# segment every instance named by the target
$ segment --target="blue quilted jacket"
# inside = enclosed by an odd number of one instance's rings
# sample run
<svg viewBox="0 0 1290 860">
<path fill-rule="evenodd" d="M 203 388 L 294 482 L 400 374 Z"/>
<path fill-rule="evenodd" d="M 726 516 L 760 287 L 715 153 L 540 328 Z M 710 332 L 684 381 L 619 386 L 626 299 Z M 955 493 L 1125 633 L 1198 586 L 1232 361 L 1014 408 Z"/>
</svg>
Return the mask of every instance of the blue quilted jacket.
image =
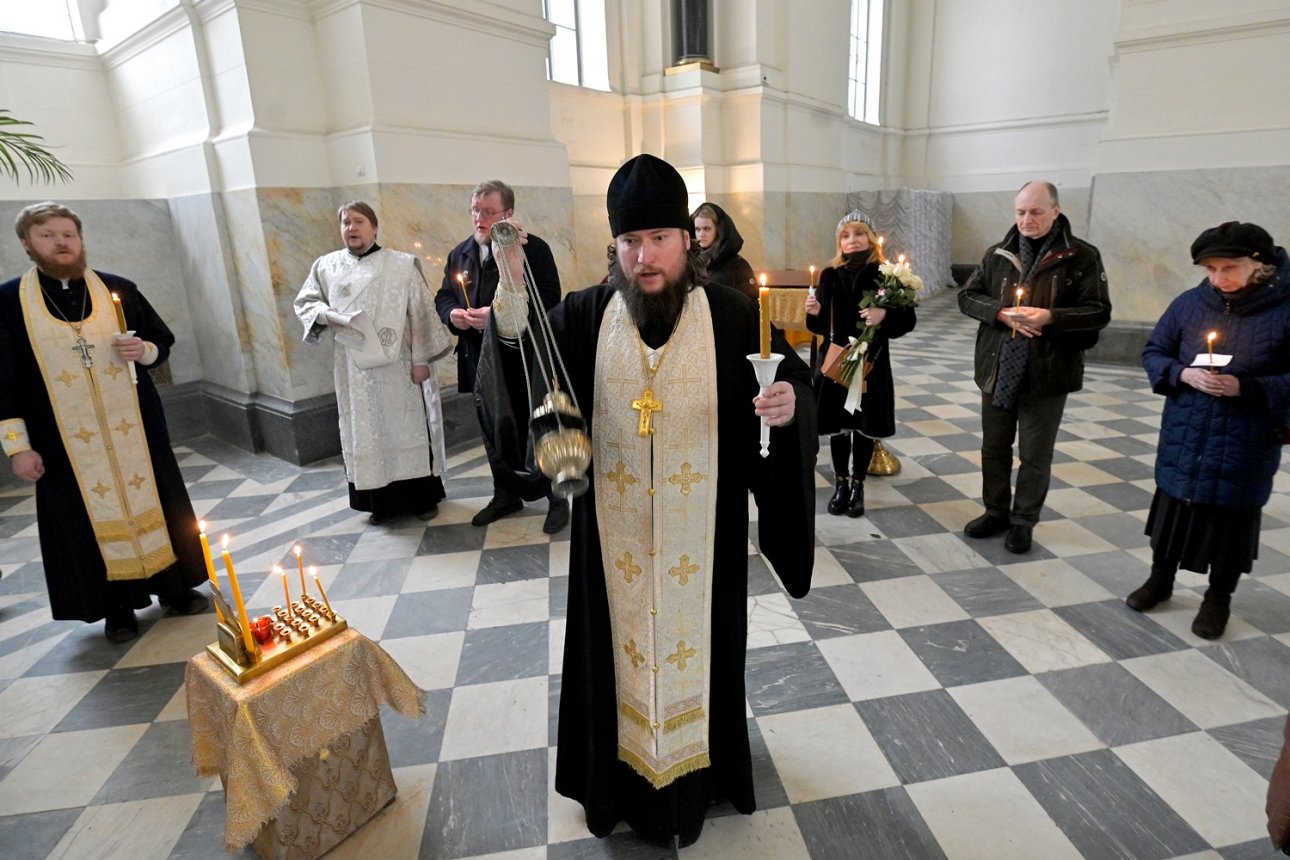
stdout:
<svg viewBox="0 0 1290 860">
<path fill-rule="evenodd" d="M 1155 475 L 1158 488 L 1176 499 L 1227 508 L 1259 508 L 1267 502 L 1281 457 L 1280 433 L 1290 411 L 1290 257 L 1279 247 L 1274 262 L 1278 269 L 1271 280 L 1235 297 L 1224 296 L 1206 280 L 1176 298 L 1159 320 L 1141 357 L 1154 391 L 1166 397 L 1156 459 Z M 1178 379 L 1198 354 L 1207 353 L 1206 335 L 1215 331 L 1214 353 L 1233 355 L 1231 363 L 1220 371 L 1238 376 L 1241 390 L 1238 397 L 1216 397 L 1201 393 Z"/>
</svg>

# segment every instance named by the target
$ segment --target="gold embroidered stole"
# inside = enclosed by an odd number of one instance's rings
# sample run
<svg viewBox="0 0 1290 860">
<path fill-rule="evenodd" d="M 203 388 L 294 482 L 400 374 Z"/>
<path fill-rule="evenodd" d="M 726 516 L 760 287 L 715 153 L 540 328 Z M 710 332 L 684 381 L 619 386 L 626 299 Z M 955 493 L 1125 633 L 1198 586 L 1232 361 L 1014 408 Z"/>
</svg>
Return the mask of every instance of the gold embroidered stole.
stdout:
<svg viewBox="0 0 1290 860">
<path fill-rule="evenodd" d="M 157 491 L 136 390 L 125 363 L 111 347 L 118 332 L 110 293 L 97 274 L 87 268 L 84 275 L 92 311 L 82 324 L 81 335 L 89 345 L 92 367 L 85 367 L 73 327 L 50 313 L 41 291 L 37 270 L 33 268 L 21 279 L 20 296 L 28 335 L 48 393 L 58 426 L 111 581 L 146 578 L 176 563 Z"/>
<path fill-rule="evenodd" d="M 682 775 L 709 766 L 709 717 L 712 592 L 717 470 L 717 378 L 711 315 L 704 291 L 692 290 L 652 383 L 643 367 L 639 335 L 620 294 L 612 297 L 598 335 L 593 446 L 596 469 L 596 503 L 612 630 L 618 710 L 618 757 L 660 789 Z M 630 406 L 648 386 L 663 407 L 652 416 L 654 435 L 639 436 L 639 416 Z"/>
</svg>

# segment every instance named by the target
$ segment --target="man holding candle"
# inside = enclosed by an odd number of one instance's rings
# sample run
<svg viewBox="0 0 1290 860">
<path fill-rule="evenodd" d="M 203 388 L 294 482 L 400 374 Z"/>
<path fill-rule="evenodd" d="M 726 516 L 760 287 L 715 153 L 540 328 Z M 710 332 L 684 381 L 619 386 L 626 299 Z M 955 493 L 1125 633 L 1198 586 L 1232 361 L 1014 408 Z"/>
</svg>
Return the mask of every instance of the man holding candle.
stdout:
<svg viewBox="0 0 1290 860">
<path fill-rule="evenodd" d="M 374 525 L 405 513 L 433 519 L 445 494 L 439 471 L 445 457 L 441 430 L 432 438 L 429 425 L 442 428 L 438 385 L 432 365 L 450 349 L 448 334 L 435 317 L 419 257 L 381 247 L 377 242 L 378 221 L 374 209 L 360 200 L 342 205 L 336 214 L 345 248 L 317 258 L 295 301 L 295 311 L 304 328 L 306 343 L 316 343 L 328 329 L 335 331 L 334 371 L 342 449 L 352 509 L 369 512 Z M 366 329 L 377 343 L 355 328 L 360 319 L 366 320 Z"/>
<path fill-rule="evenodd" d="M 1098 248 L 1072 235 L 1069 221 L 1061 213 L 1056 187 L 1046 181 L 1031 181 L 1015 197 L 1015 225 L 1000 243 L 988 248 L 981 263 L 957 297 L 961 311 L 980 322 L 975 355 L 975 379 L 981 391 L 983 499 L 986 511 L 963 528 L 967 537 L 980 539 L 1007 532 L 1005 547 L 1013 553 L 1028 553 L 1049 486 L 1054 447 L 1068 393 L 1082 389 L 1084 351 L 1096 343 L 1099 331 L 1109 323 L 1111 307 L 1106 278 Z M 1020 456 L 1015 493 L 1011 487 L 1014 439 Z"/>
<path fill-rule="evenodd" d="M 488 321 L 500 278 L 497 264 L 491 253 L 491 230 L 495 223 L 512 218 L 514 211 L 514 191 L 499 179 L 482 182 L 473 190 L 469 210 L 474 232 L 448 253 L 442 284 L 435 297 L 435 305 L 441 319 L 457 337 L 458 387 L 461 393 L 474 393 L 484 327 Z M 561 289 L 558 271 L 549 245 L 535 234 L 523 232 L 523 250 L 544 305 L 549 309 L 561 300 Z M 521 510 L 525 504 L 517 494 L 499 484 L 497 477 L 502 466 L 490 452 L 490 466 L 494 476 L 492 496 L 488 504 L 472 518 L 472 525 L 482 527 Z M 548 511 L 543 531 L 553 535 L 563 529 L 569 520 L 569 503 L 548 492 Z"/>
<path fill-rule="evenodd" d="M 1260 225 L 1231 221 L 1202 232 L 1191 246 L 1191 257 L 1208 275 L 1199 285 L 1179 295 L 1160 318 L 1142 354 L 1153 391 L 1166 397 L 1155 465 L 1156 489 L 1144 531 L 1151 537 L 1152 557 L 1149 579 L 1125 599 L 1130 608 L 1143 612 L 1171 598 L 1177 568 L 1208 574 L 1208 586 L 1191 630 L 1205 640 L 1222 636 L 1229 618 L 1231 598 L 1242 573 L 1250 572 L 1258 550 L 1262 507 L 1267 503 L 1281 459 L 1281 437 L 1290 417 L 1290 260 Z"/>
<path fill-rule="evenodd" d="M 87 267 L 80 216 L 65 206 L 46 201 L 21 210 L 14 228 L 34 266 L 25 276 L 0 285 L 0 441 L 17 477 L 36 484 L 37 519 L 42 559 L 54 619 L 105 620 L 105 636 L 113 643 L 126 642 L 139 634 L 135 610 L 149 606 L 153 594 L 173 613 L 190 614 L 204 611 L 209 601 L 193 589 L 206 577 L 195 516 L 170 444 L 160 399 L 148 373 L 131 382 L 128 361 L 150 368 L 166 361 L 175 338 L 133 282 Z M 126 338 L 114 309 L 114 293 L 131 335 Z"/>
<path fill-rule="evenodd" d="M 758 305 L 734 290 L 704 283 L 687 212 L 687 187 L 675 167 L 645 154 L 626 162 L 611 180 L 606 202 L 615 252 L 608 283 L 572 293 L 550 313 L 550 322 L 570 378 L 562 381 L 590 422 L 593 453 L 589 490 L 574 503 L 555 787 L 584 806 L 590 832 L 605 837 L 624 818 L 644 839 L 686 846 L 699 837 L 707 810 L 724 798 L 745 815 L 755 810 L 744 688 L 747 623 L 748 493 L 751 489 L 759 510 L 758 546 L 792 595 L 802 597 L 809 589 L 814 557 L 814 466 L 817 447 L 808 370 L 776 332 L 771 347 L 783 356 L 776 379 L 762 395 L 749 358 L 759 352 Z M 486 331 L 478 385 L 505 385 L 519 357 L 500 340 L 516 338 L 531 322 L 523 296 L 510 294 Z M 519 480 L 532 475 L 524 440 L 507 433 L 518 417 L 499 410 L 482 414 L 491 443 Z M 768 457 L 760 457 L 760 421 L 771 427 Z"/>
</svg>

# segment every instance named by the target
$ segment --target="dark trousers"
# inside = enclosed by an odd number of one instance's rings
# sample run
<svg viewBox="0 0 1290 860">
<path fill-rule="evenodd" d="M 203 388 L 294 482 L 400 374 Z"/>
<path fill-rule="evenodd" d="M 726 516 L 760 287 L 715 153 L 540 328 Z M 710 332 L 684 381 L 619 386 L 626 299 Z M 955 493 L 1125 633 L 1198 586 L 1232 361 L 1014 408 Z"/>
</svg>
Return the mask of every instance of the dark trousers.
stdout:
<svg viewBox="0 0 1290 860">
<path fill-rule="evenodd" d="M 981 406 L 983 437 L 981 448 L 984 504 L 989 515 L 1008 518 L 1012 524 L 1033 526 L 1037 523 L 1049 488 L 1054 447 L 1066 400 L 1066 394 L 1039 398 L 1020 395 L 1013 409 L 999 409 L 992 404 L 992 393 L 983 393 Z M 1014 438 L 1016 439 L 1020 461 L 1014 494 L 1011 480 Z"/>
</svg>

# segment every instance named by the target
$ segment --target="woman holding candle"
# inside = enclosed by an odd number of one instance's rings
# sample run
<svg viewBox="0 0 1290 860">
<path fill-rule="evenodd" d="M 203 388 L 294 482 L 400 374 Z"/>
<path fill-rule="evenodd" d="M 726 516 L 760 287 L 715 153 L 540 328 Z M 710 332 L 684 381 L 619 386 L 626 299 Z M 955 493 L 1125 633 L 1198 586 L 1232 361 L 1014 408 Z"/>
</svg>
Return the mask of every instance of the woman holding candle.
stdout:
<svg viewBox="0 0 1290 860">
<path fill-rule="evenodd" d="M 807 327 L 814 333 L 827 336 L 830 343 L 845 347 L 863 326 L 877 326 L 874 340 L 865 356 L 871 364 L 861 410 L 853 413 L 844 409 L 848 388 L 818 373 L 815 382 L 819 433 L 830 435 L 830 446 L 836 481 L 835 493 L 828 503 L 829 514 L 861 517 L 865 511 L 864 482 L 876 439 L 894 435 L 894 389 L 887 341 L 910 332 L 917 322 L 914 309 L 860 308 L 861 300 L 878 289 L 879 265 L 885 259 L 870 220 L 858 210 L 851 211 L 836 226 L 836 256 L 821 273 L 816 293 L 806 299 Z M 863 384 L 858 377 L 851 384 Z"/>
<path fill-rule="evenodd" d="M 740 254 L 744 241 L 733 221 L 722 208 L 711 202 L 705 202 L 697 208 L 691 217 L 695 237 L 700 249 L 700 258 L 706 263 L 708 281 L 737 289 L 753 298 L 757 298 L 757 289 L 752 268 Z"/>
<path fill-rule="evenodd" d="M 1232 221 L 1202 232 L 1191 246 L 1192 261 L 1206 270 L 1206 279 L 1174 300 L 1158 322 L 1143 353 L 1143 362 L 1154 391 L 1166 397 L 1155 468 L 1157 488 L 1146 525 L 1153 552 L 1150 577 L 1125 600 L 1131 608 L 1143 612 L 1170 598 L 1178 567 L 1208 574 L 1209 584 L 1191 631 L 1206 640 L 1222 636 L 1229 618 L 1231 597 L 1241 574 L 1250 572 L 1258 550 L 1261 510 L 1268 500 L 1280 459 L 1282 433 L 1290 408 L 1290 260 L 1259 225 Z M 1213 332 L 1213 357 L 1209 358 L 1209 333 Z"/>
</svg>

